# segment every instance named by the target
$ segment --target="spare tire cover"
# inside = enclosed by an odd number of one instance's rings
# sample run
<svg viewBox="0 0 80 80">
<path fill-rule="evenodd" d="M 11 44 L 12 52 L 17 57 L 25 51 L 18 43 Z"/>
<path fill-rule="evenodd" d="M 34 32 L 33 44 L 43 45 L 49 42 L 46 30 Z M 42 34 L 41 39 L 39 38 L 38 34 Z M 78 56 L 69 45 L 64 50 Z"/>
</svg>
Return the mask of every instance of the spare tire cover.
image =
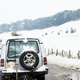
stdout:
<svg viewBox="0 0 80 80">
<path fill-rule="evenodd" d="M 38 53 L 36 53 L 33 51 L 25 51 L 27 52 L 23 52 L 20 57 L 19 59 L 20 65 L 24 68 L 28 70 L 32 70 L 32 69 L 36 68 L 39 62 L 39 58 L 37 54 Z"/>
</svg>

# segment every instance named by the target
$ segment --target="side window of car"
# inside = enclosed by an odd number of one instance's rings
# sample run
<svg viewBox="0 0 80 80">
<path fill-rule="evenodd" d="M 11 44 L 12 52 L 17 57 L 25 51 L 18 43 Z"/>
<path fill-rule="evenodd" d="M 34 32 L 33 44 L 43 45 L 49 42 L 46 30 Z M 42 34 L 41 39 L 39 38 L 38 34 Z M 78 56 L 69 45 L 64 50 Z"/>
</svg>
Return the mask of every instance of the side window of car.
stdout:
<svg viewBox="0 0 80 80">
<path fill-rule="evenodd" d="M 15 47 L 14 42 L 10 42 L 9 45 L 8 57 L 9 57 L 15 54 Z"/>
</svg>

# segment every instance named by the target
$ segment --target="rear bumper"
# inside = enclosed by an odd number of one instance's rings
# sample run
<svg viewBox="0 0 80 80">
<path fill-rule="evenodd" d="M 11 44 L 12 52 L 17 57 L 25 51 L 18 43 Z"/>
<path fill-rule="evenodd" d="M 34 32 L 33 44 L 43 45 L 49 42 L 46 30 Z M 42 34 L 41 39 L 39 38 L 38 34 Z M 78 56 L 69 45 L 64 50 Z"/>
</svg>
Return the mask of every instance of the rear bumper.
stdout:
<svg viewBox="0 0 80 80">
<path fill-rule="evenodd" d="M 35 76 L 40 75 L 45 74 L 43 75 L 48 74 L 48 69 L 44 70 L 46 71 L 41 71 L 37 72 L 33 71 L 27 72 L 18 72 L 18 76 L 28 75 L 31 76 L 37 75 Z M 2 73 L 1 71 L 1 76 L 16 76 L 16 73 L 15 72 L 9 73 Z"/>
<path fill-rule="evenodd" d="M 17 74 L 18 72 L 18 76 L 27 75 L 38 75 L 45 74 L 43 75 L 48 74 L 48 67 L 47 67 L 43 65 L 44 66 L 42 66 L 36 70 L 31 71 L 27 70 L 23 70 L 19 69 L 18 70 Z M 10 68 L 9 68 L 6 70 L 1 71 L 1 75 L 4 76 L 11 76 L 16 75 L 16 69 Z"/>
</svg>

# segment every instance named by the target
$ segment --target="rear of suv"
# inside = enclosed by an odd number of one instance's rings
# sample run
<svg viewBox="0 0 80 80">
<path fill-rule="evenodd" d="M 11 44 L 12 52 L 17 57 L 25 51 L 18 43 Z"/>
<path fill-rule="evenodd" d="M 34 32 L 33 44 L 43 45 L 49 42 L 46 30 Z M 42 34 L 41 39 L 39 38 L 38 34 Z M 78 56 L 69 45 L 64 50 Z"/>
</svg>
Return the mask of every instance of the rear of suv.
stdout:
<svg viewBox="0 0 80 80">
<path fill-rule="evenodd" d="M 22 38 L 18 37 L 20 38 L 11 38 L 4 40 L 3 39 L 1 53 L 0 66 L 1 76 L 1 80 L 6 80 L 10 79 L 9 80 L 13 79 L 15 80 L 16 77 L 20 80 L 24 79 L 24 77 L 28 77 L 27 76 L 31 78 L 31 79 L 44 80 L 45 80 L 45 74 L 48 74 L 47 60 L 45 51 L 43 45 L 43 43 L 39 40 L 41 39 L 35 38 Z"/>
</svg>

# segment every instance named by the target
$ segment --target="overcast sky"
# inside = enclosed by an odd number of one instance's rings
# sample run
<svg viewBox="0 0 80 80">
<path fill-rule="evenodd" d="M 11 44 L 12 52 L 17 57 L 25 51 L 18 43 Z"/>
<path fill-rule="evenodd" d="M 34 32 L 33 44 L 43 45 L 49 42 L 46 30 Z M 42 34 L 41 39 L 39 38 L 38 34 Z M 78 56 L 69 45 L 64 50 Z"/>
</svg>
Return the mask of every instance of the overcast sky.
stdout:
<svg viewBox="0 0 80 80">
<path fill-rule="evenodd" d="M 0 24 L 14 22 L 19 20 L 30 19 L 35 19 L 37 18 L 50 16 L 55 14 L 61 11 L 68 10 L 75 10 L 80 9 L 80 0 L 0 0 Z"/>
</svg>

